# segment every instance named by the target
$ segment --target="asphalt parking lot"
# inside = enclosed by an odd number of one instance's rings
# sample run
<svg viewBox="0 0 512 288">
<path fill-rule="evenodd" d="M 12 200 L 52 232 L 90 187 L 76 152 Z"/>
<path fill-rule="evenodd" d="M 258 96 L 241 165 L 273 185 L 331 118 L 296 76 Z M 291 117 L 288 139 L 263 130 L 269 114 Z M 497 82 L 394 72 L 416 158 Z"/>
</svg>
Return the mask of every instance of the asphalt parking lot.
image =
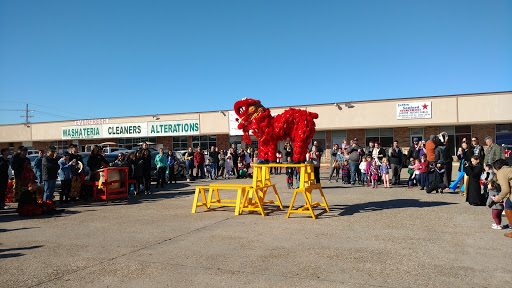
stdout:
<svg viewBox="0 0 512 288">
<path fill-rule="evenodd" d="M 506 253 L 512 246 L 512 239 L 502 236 L 507 230 L 493 230 L 491 212 L 488 207 L 471 207 L 458 193 L 430 194 L 407 188 L 376 189 L 326 182 L 327 172 L 322 170 L 322 184 L 331 211 L 324 213 L 318 208 L 319 218 L 314 220 L 306 214 L 292 214 L 288 220 L 285 215 L 294 191 L 286 188 L 285 174 L 273 177 L 286 210 L 281 211 L 274 206 L 268 206 L 269 215 L 264 217 L 254 212 L 235 216 L 233 207 L 217 208 L 209 211 L 199 208 L 196 214 L 191 213 L 195 185 L 212 183 L 203 180 L 168 185 L 152 194 L 120 201 L 84 203 L 67 208 L 64 213 L 52 217 L 20 218 L 14 211 L 15 206 L 0 212 L 0 287 L 308 287 L 507 287 L 512 281 L 512 274 L 507 270 L 511 263 Z M 250 184 L 250 180 L 231 179 L 215 181 Z M 235 193 L 223 191 L 221 195 L 231 198 Z M 313 194 L 314 201 L 319 199 L 319 194 Z"/>
</svg>

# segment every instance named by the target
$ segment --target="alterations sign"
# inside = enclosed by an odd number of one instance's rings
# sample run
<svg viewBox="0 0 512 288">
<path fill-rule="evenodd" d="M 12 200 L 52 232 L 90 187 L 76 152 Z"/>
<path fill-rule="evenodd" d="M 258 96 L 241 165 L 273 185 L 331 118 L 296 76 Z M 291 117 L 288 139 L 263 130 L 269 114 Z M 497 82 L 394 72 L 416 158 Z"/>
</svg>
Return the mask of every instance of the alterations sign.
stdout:
<svg viewBox="0 0 512 288">
<path fill-rule="evenodd" d="M 414 102 L 410 103 L 397 103 L 397 120 L 421 119 L 427 119 L 432 118 L 432 109 L 431 102 Z"/>
<path fill-rule="evenodd" d="M 165 136 L 174 136 L 199 135 L 199 120 L 194 119 L 192 120 L 183 120 L 171 121 L 151 122 L 123 123 L 76 126 L 70 126 L 62 127 L 62 140 L 77 139 L 92 139 L 115 138 L 127 138 Z"/>
</svg>

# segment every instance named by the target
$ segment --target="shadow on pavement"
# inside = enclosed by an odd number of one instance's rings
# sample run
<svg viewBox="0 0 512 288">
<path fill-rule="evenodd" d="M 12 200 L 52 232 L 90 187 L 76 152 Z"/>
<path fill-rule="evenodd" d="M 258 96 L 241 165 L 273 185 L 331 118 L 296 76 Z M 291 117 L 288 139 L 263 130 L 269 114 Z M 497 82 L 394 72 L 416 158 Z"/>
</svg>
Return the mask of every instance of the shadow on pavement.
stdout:
<svg viewBox="0 0 512 288">
<path fill-rule="evenodd" d="M 438 201 L 429 201 L 425 202 L 415 199 L 392 199 L 394 200 L 380 201 L 370 202 L 351 205 L 329 205 L 330 212 L 342 211 L 335 215 L 323 215 L 329 217 L 346 216 L 353 215 L 359 213 L 372 212 L 385 210 L 389 209 L 412 208 L 424 208 L 457 204 L 459 203 L 444 202 Z"/>
<path fill-rule="evenodd" d="M 42 228 L 40 227 L 21 227 L 23 228 L 7 229 L 0 229 L 0 233 L 4 232 L 8 232 L 22 230 L 26 230 L 31 229 Z"/>
<path fill-rule="evenodd" d="M 4 252 L 11 252 L 23 250 L 29 250 L 43 247 L 43 245 L 36 245 L 34 246 L 24 247 L 20 248 L 16 248 L 0 249 L 0 259 L 8 258 L 12 258 L 17 257 L 24 256 L 25 254 L 17 252 L 15 253 L 5 253 L 4 255 Z"/>
<path fill-rule="evenodd" d="M 19 216 L 15 209 L 11 208 L 10 209 L 0 210 L 0 223 L 4 223 L 22 220 L 35 219 L 54 218 L 65 217 L 71 215 L 82 213 L 87 211 L 75 211 L 67 210 L 61 211 L 63 210 L 59 207 L 56 209 L 57 213 L 49 215 L 42 215 L 31 217 L 23 217 Z M 34 227 L 30 228 L 19 228 L 10 230 L 8 229 L 0 229 L 0 232 L 6 232 L 18 230 L 37 228 L 40 227 Z M 86 210 L 89 211 L 95 211 L 93 210 Z"/>
</svg>

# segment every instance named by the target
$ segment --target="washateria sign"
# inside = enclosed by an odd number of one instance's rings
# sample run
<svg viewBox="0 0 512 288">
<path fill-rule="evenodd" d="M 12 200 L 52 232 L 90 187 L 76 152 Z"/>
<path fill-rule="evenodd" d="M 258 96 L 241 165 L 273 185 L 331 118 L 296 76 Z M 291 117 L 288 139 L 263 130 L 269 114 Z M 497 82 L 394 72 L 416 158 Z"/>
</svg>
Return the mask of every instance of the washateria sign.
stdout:
<svg viewBox="0 0 512 288">
<path fill-rule="evenodd" d="M 93 139 L 116 138 L 125 138 L 165 136 L 174 136 L 199 135 L 199 120 L 178 120 L 176 121 L 142 122 L 134 123 L 103 124 L 97 125 L 70 126 L 62 127 L 62 140 L 75 139 Z"/>
<path fill-rule="evenodd" d="M 432 118 L 432 111 L 431 102 L 414 102 L 410 103 L 397 103 L 397 120 L 419 119 L 423 119 Z"/>
</svg>

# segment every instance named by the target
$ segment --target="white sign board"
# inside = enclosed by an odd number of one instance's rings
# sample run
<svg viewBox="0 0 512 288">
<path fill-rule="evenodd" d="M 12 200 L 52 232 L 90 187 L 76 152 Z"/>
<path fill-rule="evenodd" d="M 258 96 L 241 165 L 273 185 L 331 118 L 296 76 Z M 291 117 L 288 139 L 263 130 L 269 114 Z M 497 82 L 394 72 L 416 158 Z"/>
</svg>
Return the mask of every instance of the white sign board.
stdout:
<svg viewBox="0 0 512 288">
<path fill-rule="evenodd" d="M 228 112 L 229 128 L 229 135 L 232 136 L 238 136 L 243 135 L 243 131 L 239 129 L 238 128 L 238 121 L 236 120 L 238 117 L 234 111 L 230 111 Z M 253 134 L 251 133 L 250 133 L 251 135 Z"/>
<path fill-rule="evenodd" d="M 199 135 L 199 120 L 194 119 L 192 120 L 183 120 L 171 121 L 151 122 L 129 123 L 103 124 L 95 125 L 68 126 L 62 128 L 62 140 L 75 139 L 92 139 L 115 138 L 127 138 L 165 136 Z"/>
<path fill-rule="evenodd" d="M 397 120 L 421 119 L 425 119 L 432 118 L 432 109 L 431 102 L 414 102 L 410 103 L 398 103 L 396 109 L 397 107 Z"/>
</svg>

